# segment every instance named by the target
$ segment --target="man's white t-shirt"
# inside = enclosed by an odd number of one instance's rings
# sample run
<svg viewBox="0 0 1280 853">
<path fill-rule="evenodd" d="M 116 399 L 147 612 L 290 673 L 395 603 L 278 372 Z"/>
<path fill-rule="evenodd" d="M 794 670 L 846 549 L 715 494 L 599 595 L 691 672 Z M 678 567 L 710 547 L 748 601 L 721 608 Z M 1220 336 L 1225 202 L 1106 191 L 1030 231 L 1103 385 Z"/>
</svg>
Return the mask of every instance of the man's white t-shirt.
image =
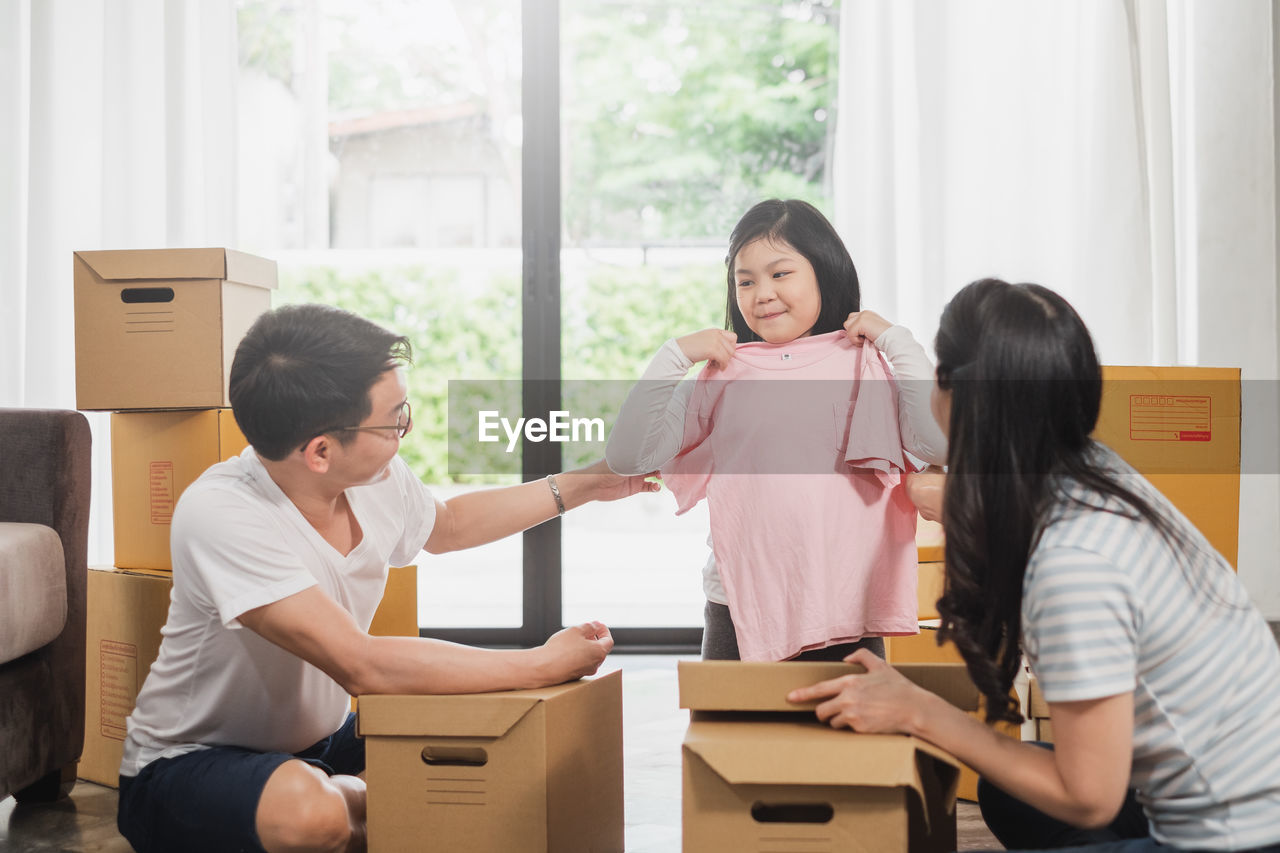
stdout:
<svg viewBox="0 0 1280 853">
<path fill-rule="evenodd" d="M 362 630 L 367 630 L 384 591 L 388 566 L 412 563 L 429 536 L 435 520 L 434 497 L 397 456 L 392 460 L 389 477 L 377 483 L 347 489 L 346 496 L 363 533 L 360 543 L 345 557 L 324 540 L 269 476 L 255 451 L 249 447 L 239 456 L 213 466 L 183 493 L 172 519 L 173 590 L 161 647 L 128 720 L 121 775 L 134 776 L 149 762 L 214 745 L 234 745 L 258 751 L 298 752 L 333 733 L 343 724 L 350 705 L 346 691 L 322 671 L 240 625 L 239 615 L 317 585 L 351 615 Z"/>
</svg>

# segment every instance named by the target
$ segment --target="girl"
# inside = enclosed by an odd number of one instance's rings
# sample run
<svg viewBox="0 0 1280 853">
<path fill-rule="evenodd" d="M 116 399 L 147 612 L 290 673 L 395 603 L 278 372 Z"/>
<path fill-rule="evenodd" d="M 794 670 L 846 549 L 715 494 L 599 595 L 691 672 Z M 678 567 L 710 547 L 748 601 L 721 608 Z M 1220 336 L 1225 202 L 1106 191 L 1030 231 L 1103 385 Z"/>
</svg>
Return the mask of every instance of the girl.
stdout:
<svg viewBox="0 0 1280 853">
<path fill-rule="evenodd" d="M 947 537 L 946 590 L 939 604 L 943 635 L 956 641 L 994 719 L 1021 719 L 1008 694 L 1024 651 L 1048 701 L 1056 745 L 1052 751 L 1006 738 L 909 683 L 873 656 L 852 654 L 868 671 L 791 692 L 791 701 L 823 700 L 816 713 L 833 726 L 868 732 L 905 732 L 935 743 L 980 772 L 980 805 L 993 833 L 1009 848 L 1075 847 L 1089 851 L 1280 850 L 1280 654 L 1271 632 L 1228 564 L 1165 498 L 1114 453 L 1090 439 L 1100 407 L 1101 375 L 1089 333 L 1067 301 L 1043 287 L 984 279 L 961 290 L 944 310 L 936 344 L 938 363 L 934 410 L 950 441 L 942 514 Z"/>
<path fill-rule="evenodd" d="M 806 202 L 771 200 L 753 206 L 734 228 L 727 256 L 727 330 L 707 329 L 665 342 L 625 402 L 607 445 L 606 458 L 613 471 L 643 473 L 660 469 L 684 511 L 707 496 L 715 535 L 707 540 L 713 551 L 703 570 L 705 596 L 704 659 L 840 659 L 861 645 L 883 656 L 882 635 L 916 633 L 914 508 L 897 482 L 906 465 L 901 449 L 929 462 L 941 462 L 946 444 L 928 412 L 931 364 L 908 330 L 860 310 L 857 272 L 839 236 L 822 214 Z M 681 383 L 691 365 L 708 362 L 698 383 Z M 861 381 L 888 378 L 877 350 L 887 356 L 899 383 Z"/>
</svg>

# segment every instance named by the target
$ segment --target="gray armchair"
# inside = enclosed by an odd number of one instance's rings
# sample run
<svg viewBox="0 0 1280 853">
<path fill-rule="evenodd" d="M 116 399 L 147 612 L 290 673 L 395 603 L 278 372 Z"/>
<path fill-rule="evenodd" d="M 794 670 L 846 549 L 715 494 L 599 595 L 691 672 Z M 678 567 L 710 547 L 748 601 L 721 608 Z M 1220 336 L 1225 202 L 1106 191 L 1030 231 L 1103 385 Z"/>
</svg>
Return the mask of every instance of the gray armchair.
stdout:
<svg viewBox="0 0 1280 853">
<path fill-rule="evenodd" d="M 87 550 L 90 491 L 90 433 L 87 419 L 75 411 L 0 408 L 0 799 L 12 793 L 21 801 L 53 800 L 70 791 L 84 739 L 85 695 Z"/>
</svg>

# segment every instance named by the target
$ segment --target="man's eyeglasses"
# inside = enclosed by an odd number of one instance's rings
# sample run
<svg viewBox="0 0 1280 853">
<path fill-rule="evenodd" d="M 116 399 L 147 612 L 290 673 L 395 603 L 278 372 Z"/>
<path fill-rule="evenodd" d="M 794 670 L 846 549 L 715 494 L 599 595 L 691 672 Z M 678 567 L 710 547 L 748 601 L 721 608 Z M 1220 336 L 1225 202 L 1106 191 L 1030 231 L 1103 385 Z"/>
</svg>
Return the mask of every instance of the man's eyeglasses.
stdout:
<svg viewBox="0 0 1280 853">
<path fill-rule="evenodd" d="M 404 438 L 411 429 L 413 424 L 411 406 L 407 400 L 401 406 L 398 412 L 397 423 L 393 425 L 369 426 L 360 426 L 342 427 L 323 430 L 320 434 L 335 432 L 376 430 L 394 430 L 400 438 Z"/>
</svg>

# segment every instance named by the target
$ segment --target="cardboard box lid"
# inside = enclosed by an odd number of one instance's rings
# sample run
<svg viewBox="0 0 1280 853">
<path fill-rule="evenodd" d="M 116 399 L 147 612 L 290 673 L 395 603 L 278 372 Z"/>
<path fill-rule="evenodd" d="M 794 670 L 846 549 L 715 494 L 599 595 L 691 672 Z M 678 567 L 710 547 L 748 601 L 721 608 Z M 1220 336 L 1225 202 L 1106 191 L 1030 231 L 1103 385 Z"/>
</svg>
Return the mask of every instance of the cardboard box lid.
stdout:
<svg viewBox="0 0 1280 853">
<path fill-rule="evenodd" d="M 270 289 L 277 287 L 277 266 L 275 261 L 229 249 L 217 248 L 187 249 L 119 250 L 80 251 L 75 253 L 97 276 L 108 281 L 162 280 L 169 281 L 196 280 L 225 280 Z"/>
<path fill-rule="evenodd" d="M 534 689 L 475 694 L 447 695 L 364 695 L 359 697 L 358 729 L 360 735 L 465 737 L 496 738 L 503 736 L 538 704 L 582 685 L 582 680 L 559 685 Z"/>
<path fill-rule="evenodd" d="M 958 769 L 958 762 L 948 753 L 924 741 L 905 735 L 858 734 L 845 730 L 836 730 L 814 722 L 790 722 L 710 721 L 698 719 L 690 724 L 683 747 L 701 758 L 729 784 L 833 786 L 910 787 L 923 792 L 919 760 L 922 755 Z"/>
<path fill-rule="evenodd" d="M 846 675 L 866 672 L 863 666 L 838 662 L 795 662 L 679 661 L 678 666 L 679 694 L 680 707 L 698 711 L 802 711 L 815 709 L 817 702 L 796 704 L 786 701 L 786 694 L 793 689 Z M 962 710 L 970 711 L 978 709 L 979 692 L 969 677 L 964 664 L 901 664 L 894 667 L 911 681 L 940 696 Z"/>
<path fill-rule="evenodd" d="M 481 702 L 473 695 L 451 696 L 370 695 L 359 697 L 358 727 L 360 736 L 427 736 L 501 738 L 541 700 L 536 698 L 494 693 Z"/>
</svg>

